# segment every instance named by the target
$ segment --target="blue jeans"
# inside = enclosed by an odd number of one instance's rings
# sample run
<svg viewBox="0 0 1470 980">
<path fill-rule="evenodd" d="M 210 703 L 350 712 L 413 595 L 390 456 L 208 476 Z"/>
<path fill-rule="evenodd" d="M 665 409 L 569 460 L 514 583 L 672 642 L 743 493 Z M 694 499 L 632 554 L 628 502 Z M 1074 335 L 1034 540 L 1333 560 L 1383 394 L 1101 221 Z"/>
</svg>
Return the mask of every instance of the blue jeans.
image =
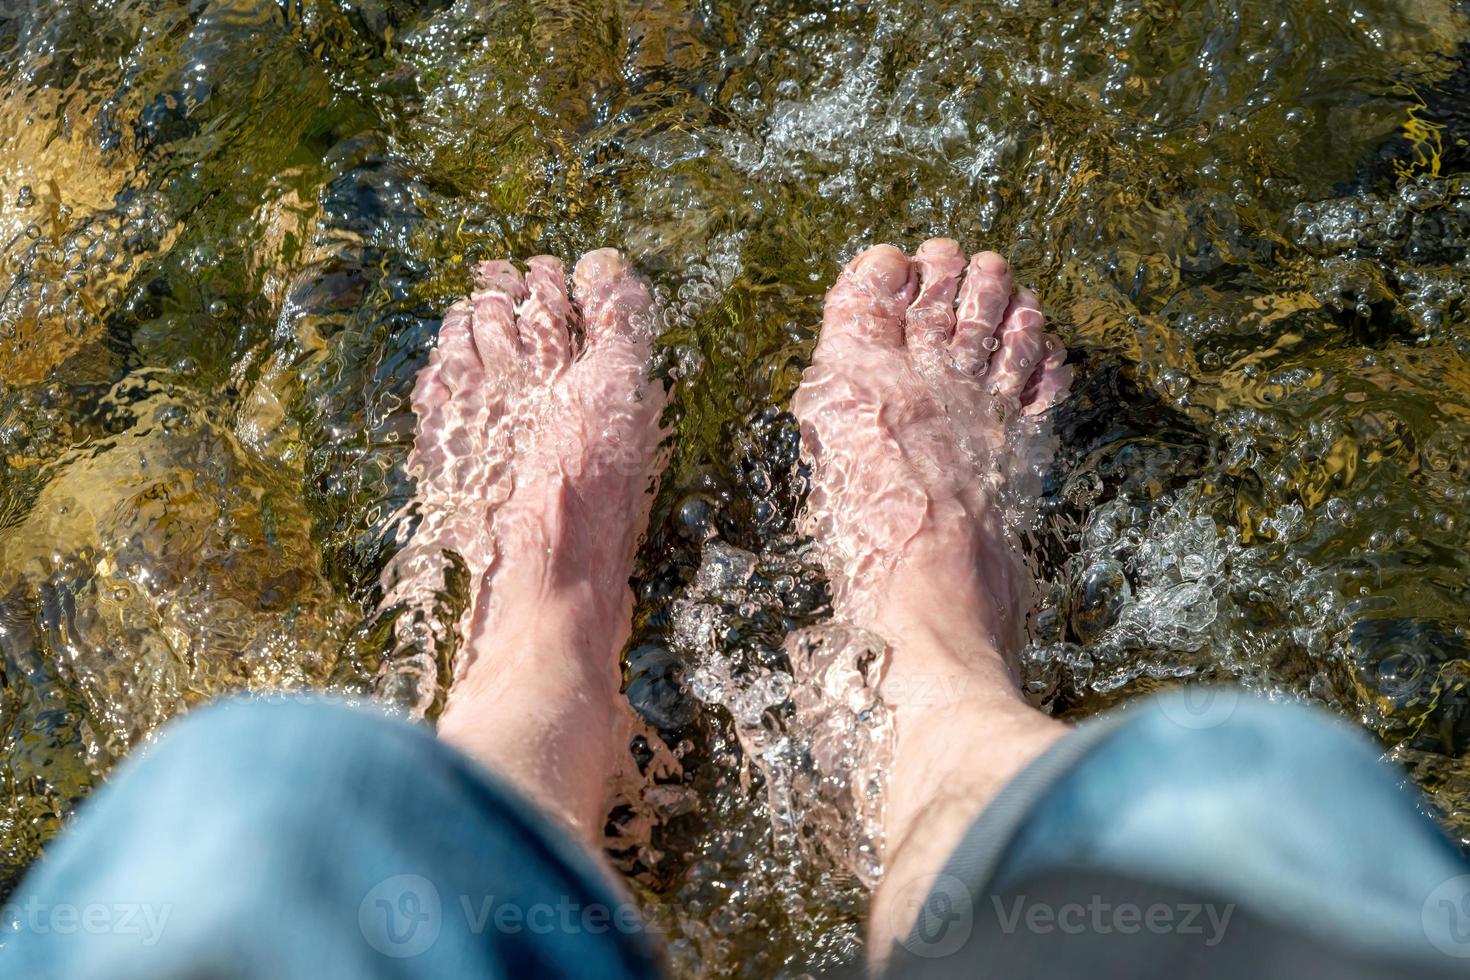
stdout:
<svg viewBox="0 0 1470 980">
<path fill-rule="evenodd" d="M 1170 940 L 1153 948 L 1190 961 L 1192 973 L 1234 929 L 1284 957 L 1312 948 L 1311 976 L 1343 976 L 1319 957 L 1342 956 L 1346 964 L 1378 964 L 1368 975 L 1436 975 L 1470 968 L 1470 866 L 1424 813 L 1418 793 L 1402 785 L 1364 734 L 1315 709 L 1258 699 L 1229 688 L 1199 688 L 1142 701 L 1086 723 L 1019 774 L 972 824 L 920 911 L 915 927 L 901 945 L 909 959 L 959 955 L 972 935 L 988 942 L 1029 926 L 1054 960 L 1070 928 L 1109 934 L 1125 957 L 1148 945 L 1129 938 L 1155 927 Z M 1240 975 L 1300 975 L 1250 956 Z M 1097 888 L 1159 897 L 1098 906 Z M 1052 903 L 1032 922 L 1027 893 L 1047 892 Z M 1079 958 L 1110 955 L 1107 941 L 1079 944 Z M 1069 896 L 1057 883 L 1084 881 L 1093 889 Z"/>
<path fill-rule="evenodd" d="M 6 909 L 20 924 L 0 955 L 0 976 L 39 980 L 207 978 L 401 978 L 648 977 L 658 973 L 655 949 L 627 895 L 586 851 L 514 792 L 420 726 L 328 701 L 227 701 L 182 718 L 159 743 L 125 762 L 32 871 Z"/>
<path fill-rule="evenodd" d="M 0 975 L 33 978 L 303 977 L 651 977 L 659 974 L 655 945 L 626 896 L 590 855 L 516 794 L 418 726 L 325 700 L 230 701 L 195 712 L 120 768 L 31 872 L 4 910 L 15 927 L 0 949 Z M 1080 730 L 1026 769 L 976 821 L 923 908 L 907 947 L 929 964 L 941 953 L 964 975 L 984 974 L 985 952 L 954 941 L 955 909 L 968 902 L 969 927 L 993 913 L 985 898 L 1037 877 L 1115 871 L 1205 892 L 1373 955 L 1431 956 L 1450 966 L 1470 963 L 1470 870 L 1358 734 L 1316 712 L 1214 692 L 1205 707 L 1177 698 L 1152 701 Z M 1200 921 L 1201 943 L 1232 928 L 1217 917 Z"/>
</svg>

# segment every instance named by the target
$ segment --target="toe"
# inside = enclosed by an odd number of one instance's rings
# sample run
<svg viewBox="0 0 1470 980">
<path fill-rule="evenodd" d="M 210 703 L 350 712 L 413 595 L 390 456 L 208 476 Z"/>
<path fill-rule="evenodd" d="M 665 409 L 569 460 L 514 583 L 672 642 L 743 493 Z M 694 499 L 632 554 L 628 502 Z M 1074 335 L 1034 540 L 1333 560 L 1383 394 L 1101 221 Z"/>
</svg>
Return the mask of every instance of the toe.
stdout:
<svg viewBox="0 0 1470 980">
<path fill-rule="evenodd" d="M 1069 392 L 1073 376 L 1073 369 L 1066 364 L 1067 351 L 1058 339 L 1050 334 L 1043 334 L 1041 361 L 1033 372 L 1020 398 L 1023 412 L 1028 415 L 1038 414 L 1064 399 Z"/>
<path fill-rule="evenodd" d="M 956 324 L 954 304 L 966 262 L 965 254 L 954 240 L 936 238 L 925 242 L 915 253 L 914 264 L 917 270 L 918 294 L 906 312 L 905 335 L 910 349 L 917 352 L 940 350 L 949 342 Z"/>
<path fill-rule="evenodd" d="M 902 347 L 904 316 L 917 290 L 916 278 L 909 260 L 902 251 L 890 245 L 880 245 L 865 250 L 847 265 L 826 297 L 819 355 L 833 344 L 849 341 L 895 347 Z"/>
<path fill-rule="evenodd" d="M 442 356 L 438 351 L 430 352 L 428 361 L 417 374 L 411 397 L 411 406 L 417 418 L 423 420 L 439 409 L 449 399 L 450 389 L 442 377 L 443 363 Z"/>
<path fill-rule="evenodd" d="M 620 252 L 609 247 L 588 252 L 579 261 L 573 273 L 573 288 L 576 305 L 580 310 L 588 349 L 616 338 L 630 339 L 644 343 L 651 342 L 654 332 L 651 294 L 645 281 L 632 268 Z"/>
<path fill-rule="evenodd" d="M 1006 262 L 997 252 L 980 252 L 972 257 L 959 290 L 958 315 L 950 351 L 957 367 L 966 374 L 977 376 L 983 373 L 991 352 L 997 349 L 997 333 L 1011 298 L 1011 274 Z"/>
<path fill-rule="evenodd" d="M 525 283 L 528 297 L 521 307 L 518 326 L 522 348 L 537 375 L 550 377 L 569 362 L 571 354 L 570 317 L 571 307 L 567 294 L 564 267 L 559 259 L 548 256 L 538 256 L 529 260 Z"/>
<path fill-rule="evenodd" d="M 503 293 L 518 302 L 525 297 L 525 287 L 521 273 L 510 260 L 499 259 L 481 262 L 474 270 L 475 290 L 495 290 Z"/>
<path fill-rule="evenodd" d="M 1020 397 L 1037 367 L 1041 364 L 1045 344 L 1044 321 L 1039 302 L 1031 290 L 1021 289 L 1011 301 L 1003 320 L 999 334 L 1000 346 L 993 358 L 987 377 L 988 387 L 992 392 L 1008 398 Z"/>
<path fill-rule="evenodd" d="M 507 360 L 520 354 L 520 342 L 514 315 L 515 306 L 525 297 L 525 286 L 520 273 L 508 260 L 493 260 L 482 263 L 476 271 L 476 288 L 470 299 L 472 338 L 480 359 L 487 367 L 507 364 Z"/>
<path fill-rule="evenodd" d="M 426 372 L 432 371 L 433 384 L 442 386 L 449 393 L 467 390 L 483 384 L 486 376 L 486 368 L 475 343 L 473 306 L 470 300 L 463 300 L 448 309 L 442 318 L 435 349 L 431 354 Z M 434 390 L 426 381 L 425 395 Z"/>
</svg>

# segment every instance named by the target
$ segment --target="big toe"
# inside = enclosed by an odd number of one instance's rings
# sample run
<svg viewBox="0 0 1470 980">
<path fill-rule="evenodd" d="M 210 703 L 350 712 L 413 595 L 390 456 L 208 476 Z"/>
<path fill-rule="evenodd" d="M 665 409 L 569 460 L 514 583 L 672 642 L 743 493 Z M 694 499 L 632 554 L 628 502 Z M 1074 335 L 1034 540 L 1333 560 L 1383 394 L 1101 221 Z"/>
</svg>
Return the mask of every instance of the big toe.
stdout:
<svg viewBox="0 0 1470 980">
<path fill-rule="evenodd" d="M 647 284 L 618 250 L 603 247 L 588 253 L 579 260 L 573 274 L 573 296 L 581 313 L 588 349 L 616 339 L 632 340 L 642 343 L 651 343 L 653 336 L 652 297 Z"/>
<path fill-rule="evenodd" d="M 605 247 L 585 253 L 575 267 L 573 276 L 575 284 L 580 288 L 588 288 L 596 284 L 613 282 L 628 274 L 631 269 L 630 265 L 618 249 Z"/>
<path fill-rule="evenodd" d="M 916 277 L 908 256 L 892 245 L 878 245 L 865 250 L 847 265 L 828 294 L 825 303 L 820 353 L 832 344 L 845 340 L 896 347 L 903 344 L 903 323 L 906 312 L 917 291 Z"/>
<path fill-rule="evenodd" d="M 525 298 L 526 292 L 522 275 L 511 261 L 504 259 L 497 259 L 481 262 L 474 270 L 475 290 L 480 291 L 492 291 L 502 293 L 513 303 L 517 303 Z"/>
</svg>

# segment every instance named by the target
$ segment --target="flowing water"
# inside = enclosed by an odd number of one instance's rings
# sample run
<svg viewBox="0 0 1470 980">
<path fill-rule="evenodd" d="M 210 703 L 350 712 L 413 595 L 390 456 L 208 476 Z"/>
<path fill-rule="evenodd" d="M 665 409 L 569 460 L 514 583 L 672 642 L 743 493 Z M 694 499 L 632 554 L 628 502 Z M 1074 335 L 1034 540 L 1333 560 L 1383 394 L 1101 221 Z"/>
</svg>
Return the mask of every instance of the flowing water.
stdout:
<svg viewBox="0 0 1470 980">
<path fill-rule="evenodd" d="M 793 422 L 782 410 L 813 342 L 823 292 L 840 262 L 865 243 L 946 235 L 1007 254 L 1075 353 L 1080 383 L 1057 417 L 1063 447 L 1026 544 L 1046 588 L 1023 667 L 1035 703 L 1072 719 L 1165 685 L 1217 679 L 1327 706 L 1373 731 L 1454 838 L 1470 844 L 1470 325 L 1470 70 L 1461 62 L 1468 17 L 1448 0 L 1008 0 L 988 3 L 519 0 L 3 0 L 0 4 L 0 780 L 0 881 L 7 890 L 108 767 L 170 716 L 224 690 L 322 687 L 435 711 L 452 642 L 410 671 L 377 604 L 377 573 L 406 536 L 408 395 L 446 304 L 467 288 L 473 260 L 623 247 L 658 285 L 678 423 L 676 450 L 640 560 L 635 638 L 625 661 L 628 695 L 650 728 L 632 748 L 654 784 L 608 828 L 658 825 L 613 850 L 668 938 L 679 975 L 796 975 L 851 960 L 858 948 L 867 860 L 849 826 L 863 799 L 836 795 L 809 763 L 842 725 L 863 751 L 878 704 L 846 703 L 813 726 L 793 660 L 837 672 L 860 692 L 862 662 L 830 665 L 824 627 L 783 649 L 787 632 L 823 622 L 827 593 L 791 523 L 802 491 Z M 461 582 L 442 597 L 450 619 L 465 599 Z"/>
</svg>

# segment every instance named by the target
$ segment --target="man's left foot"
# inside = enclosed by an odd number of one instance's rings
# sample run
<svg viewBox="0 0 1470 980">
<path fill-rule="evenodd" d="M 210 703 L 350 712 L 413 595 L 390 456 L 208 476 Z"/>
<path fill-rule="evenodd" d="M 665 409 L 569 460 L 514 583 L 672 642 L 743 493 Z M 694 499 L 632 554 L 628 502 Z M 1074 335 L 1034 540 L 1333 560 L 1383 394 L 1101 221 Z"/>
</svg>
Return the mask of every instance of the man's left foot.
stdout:
<svg viewBox="0 0 1470 980">
<path fill-rule="evenodd" d="M 590 834 L 601 826 L 604 783 L 611 771 L 617 721 L 618 657 L 630 630 L 632 595 L 628 586 L 635 546 L 647 522 L 667 394 L 645 374 L 655 332 L 649 287 L 617 251 L 605 248 L 585 255 L 574 270 L 570 297 L 559 259 L 533 257 L 524 276 L 508 261 L 485 262 L 478 271 L 476 291 L 446 312 L 436 347 L 417 380 L 412 405 L 420 423 L 409 465 L 416 482 L 423 519 L 413 540 L 390 566 L 389 602 L 419 600 L 441 587 L 447 551 L 458 553 L 469 570 L 473 599 L 460 624 L 462 646 L 439 733 Z"/>
</svg>

